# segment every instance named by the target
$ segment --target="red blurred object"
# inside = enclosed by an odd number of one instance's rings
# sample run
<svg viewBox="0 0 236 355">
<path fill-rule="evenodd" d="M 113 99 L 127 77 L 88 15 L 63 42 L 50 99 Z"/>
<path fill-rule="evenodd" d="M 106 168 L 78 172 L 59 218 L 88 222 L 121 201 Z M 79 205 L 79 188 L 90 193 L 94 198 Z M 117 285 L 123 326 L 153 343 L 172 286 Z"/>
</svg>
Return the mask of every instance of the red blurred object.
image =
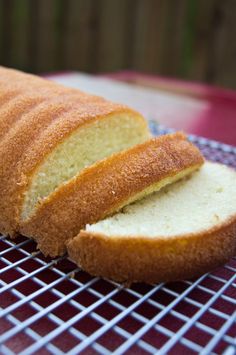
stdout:
<svg viewBox="0 0 236 355">
<path fill-rule="evenodd" d="M 176 106 L 173 102 L 172 110 L 167 117 L 163 117 L 159 122 L 175 129 L 181 129 L 185 130 L 189 133 L 199 135 L 211 139 L 217 140 L 232 145 L 236 145 L 236 91 L 225 89 L 197 83 L 186 82 L 179 80 L 169 79 L 157 76 L 149 75 L 131 71 L 124 71 L 119 73 L 105 74 L 106 77 L 135 85 L 141 87 L 147 87 L 173 95 L 186 98 L 186 106 L 176 102 Z M 189 107 L 190 99 L 195 99 L 197 102 Z"/>
</svg>

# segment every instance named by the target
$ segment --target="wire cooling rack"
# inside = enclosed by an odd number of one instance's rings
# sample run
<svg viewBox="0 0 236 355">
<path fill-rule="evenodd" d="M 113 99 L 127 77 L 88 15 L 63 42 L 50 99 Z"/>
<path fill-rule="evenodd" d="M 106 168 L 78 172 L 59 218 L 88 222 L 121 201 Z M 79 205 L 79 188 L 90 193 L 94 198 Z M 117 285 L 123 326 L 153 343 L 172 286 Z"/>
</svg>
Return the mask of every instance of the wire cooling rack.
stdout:
<svg viewBox="0 0 236 355">
<path fill-rule="evenodd" d="M 129 288 L 110 281 L 92 277 L 82 271 L 64 256 L 53 260 L 46 259 L 37 249 L 34 242 L 23 237 L 14 241 L 2 236 L 0 240 L 0 354 L 7 354 L 118 354 L 219 354 L 232 355 L 236 354 L 236 258 L 232 259 L 228 264 L 195 280 L 153 285 L 136 284 Z M 197 144 L 208 159 L 221 162 L 236 168 L 236 148 L 190 135 L 191 140 Z M 167 133 L 166 129 L 151 122 L 151 128 L 154 134 Z"/>
</svg>

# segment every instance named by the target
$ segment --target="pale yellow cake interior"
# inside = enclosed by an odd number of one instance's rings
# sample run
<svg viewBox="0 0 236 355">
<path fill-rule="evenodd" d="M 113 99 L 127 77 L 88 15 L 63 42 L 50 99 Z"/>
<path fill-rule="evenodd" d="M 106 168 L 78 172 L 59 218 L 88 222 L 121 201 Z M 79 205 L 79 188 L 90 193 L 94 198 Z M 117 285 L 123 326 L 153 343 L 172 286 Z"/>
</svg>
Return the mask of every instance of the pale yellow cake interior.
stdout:
<svg viewBox="0 0 236 355">
<path fill-rule="evenodd" d="M 46 158 L 34 175 L 28 190 L 25 196 L 22 212 L 22 219 L 24 220 L 30 217 L 41 200 L 47 197 L 51 193 L 60 185 L 66 182 L 85 168 L 102 159 L 114 153 L 128 148 L 136 144 L 141 143 L 150 138 L 150 134 L 143 118 L 130 114 L 125 113 L 120 115 L 115 114 L 108 117 L 101 118 L 91 124 L 84 125 L 78 129 L 54 149 Z"/>
<path fill-rule="evenodd" d="M 95 224 L 85 226 L 88 233 L 96 233 L 116 238 L 116 237 L 145 236 L 151 238 L 167 238 L 194 233 L 200 233 L 222 224 L 229 218 L 235 216 L 236 210 L 236 176 L 235 171 L 223 165 L 206 162 L 200 170 L 196 172 L 189 178 L 177 182 L 164 188 L 160 191 L 154 193 L 135 203 L 124 208 L 122 212 L 118 213 Z"/>
<path fill-rule="evenodd" d="M 121 210 L 122 208 L 140 200 L 141 200 L 149 195 L 154 194 L 152 193 L 157 192 L 168 185 L 175 183 L 177 181 L 182 179 L 188 175 L 189 175 L 195 171 L 200 168 L 200 164 L 196 165 L 194 165 L 181 171 L 180 172 L 168 177 L 164 178 L 161 180 L 147 187 L 138 193 L 132 196 L 128 199 L 121 202 L 117 207 L 112 209 L 112 211 L 107 215 L 110 215 Z"/>
</svg>

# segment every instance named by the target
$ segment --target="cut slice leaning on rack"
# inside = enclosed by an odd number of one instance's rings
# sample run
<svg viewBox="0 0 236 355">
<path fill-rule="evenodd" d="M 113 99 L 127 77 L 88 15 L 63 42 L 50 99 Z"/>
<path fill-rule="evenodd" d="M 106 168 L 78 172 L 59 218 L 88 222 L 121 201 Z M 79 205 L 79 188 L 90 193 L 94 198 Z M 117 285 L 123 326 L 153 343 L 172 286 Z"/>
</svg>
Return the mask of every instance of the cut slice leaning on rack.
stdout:
<svg viewBox="0 0 236 355">
<path fill-rule="evenodd" d="M 39 248 L 47 255 L 54 256 L 64 253 L 66 249 L 66 241 L 77 235 L 86 224 L 95 222 L 119 210 L 124 206 L 153 192 L 158 190 L 164 186 L 184 177 L 200 167 L 203 163 L 202 155 L 194 145 L 187 141 L 185 136 L 181 132 L 152 139 L 109 157 L 85 169 L 70 180 L 59 187 L 38 205 L 33 215 L 21 224 L 21 229 L 22 234 L 33 237 L 38 243 Z"/>
<path fill-rule="evenodd" d="M 201 169 L 190 176 L 167 187 L 133 204 L 126 207 L 118 214 L 92 225 L 87 225 L 86 229 L 68 243 L 69 256 L 86 271 L 93 275 L 109 278 L 117 281 L 128 282 L 142 281 L 150 283 L 184 279 L 194 277 L 204 273 L 224 263 L 236 254 L 236 172 L 224 165 L 206 162 Z"/>
</svg>

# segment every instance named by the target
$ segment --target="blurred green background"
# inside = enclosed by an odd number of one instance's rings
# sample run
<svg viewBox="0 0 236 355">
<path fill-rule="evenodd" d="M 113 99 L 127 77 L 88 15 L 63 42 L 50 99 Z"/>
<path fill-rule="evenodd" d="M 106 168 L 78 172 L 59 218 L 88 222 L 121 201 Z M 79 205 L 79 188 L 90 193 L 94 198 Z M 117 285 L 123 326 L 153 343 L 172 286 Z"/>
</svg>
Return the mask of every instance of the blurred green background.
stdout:
<svg viewBox="0 0 236 355">
<path fill-rule="evenodd" d="M 66 70 L 77 70 L 92 73 L 109 72 L 129 69 L 166 76 L 206 82 L 228 87 L 236 88 L 236 0 L 0 0 L 0 64 L 36 73 Z"/>
</svg>

